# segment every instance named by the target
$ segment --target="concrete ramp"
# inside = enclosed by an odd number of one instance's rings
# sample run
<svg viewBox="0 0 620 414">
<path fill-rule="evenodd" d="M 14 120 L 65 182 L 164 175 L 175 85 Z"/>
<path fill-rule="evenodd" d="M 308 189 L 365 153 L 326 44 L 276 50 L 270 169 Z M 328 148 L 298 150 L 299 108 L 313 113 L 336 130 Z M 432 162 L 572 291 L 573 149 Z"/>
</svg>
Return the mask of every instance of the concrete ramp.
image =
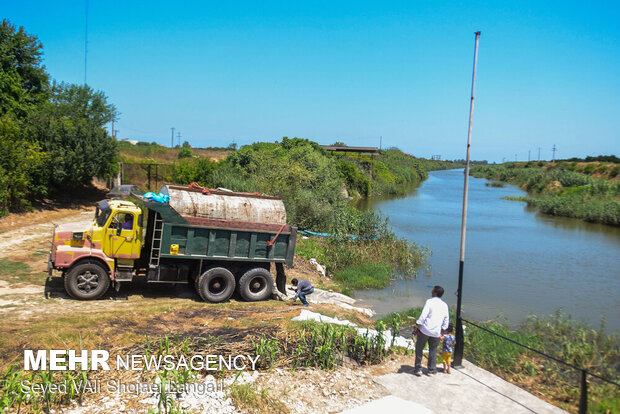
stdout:
<svg viewBox="0 0 620 414">
<path fill-rule="evenodd" d="M 375 379 L 377 383 L 385 387 L 392 396 L 421 404 L 436 413 L 487 413 L 498 414 L 537 413 L 566 413 L 565 411 L 548 403 L 491 373 L 464 360 L 464 367 L 460 369 L 452 369 L 450 375 L 440 372 L 431 376 L 424 374 L 420 377 L 413 375 L 413 367 L 403 364 L 398 373 L 381 376 Z"/>
<path fill-rule="evenodd" d="M 417 403 L 410 401 L 392 395 L 390 396 L 384 397 L 354 408 L 342 412 L 342 414 L 370 414 L 394 412 L 413 414 L 433 414 L 433 412 L 427 408 Z"/>
</svg>

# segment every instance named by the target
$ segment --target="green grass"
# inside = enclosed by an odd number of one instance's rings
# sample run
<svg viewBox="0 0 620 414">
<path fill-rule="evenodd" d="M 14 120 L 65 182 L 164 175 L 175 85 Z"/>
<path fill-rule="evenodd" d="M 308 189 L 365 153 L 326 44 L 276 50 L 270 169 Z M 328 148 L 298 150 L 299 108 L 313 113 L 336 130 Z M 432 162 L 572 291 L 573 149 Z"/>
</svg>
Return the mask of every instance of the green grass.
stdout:
<svg viewBox="0 0 620 414">
<path fill-rule="evenodd" d="M 24 283 L 38 285 L 45 285 L 46 276 L 41 272 L 34 272 L 27 264 L 20 262 L 16 262 L 4 259 L 0 259 L 0 279 L 4 280 L 11 283 Z"/>
<path fill-rule="evenodd" d="M 228 390 L 228 395 L 237 409 L 244 412 L 255 413 L 262 413 L 266 412 L 273 413 L 289 413 L 288 407 L 278 399 L 271 396 L 268 389 L 262 389 L 258 390 L 255 384 L 242 384 L 232 383 Z"/>
<path fill-rule="evenodd" d="M 344 238 L 326 238 L 313 236 L 306 239 L 299 237 L 297 242 L 296 253 L 307 259 L 315 258 L 319 262 L 327 267 L 327 271 L 341 287 L 343 293 L 350 294 L 352 289 L 364 289 L 383 288 L 389 285 L 393 278 L 415 278 L 416 270 L 424 261 L 427 254 L 427 250 L 405 240 L 392 237 L 387 237 L 381 240 L 351 240 Z"/>
<path fill-rule="evenodd" d="M 388 286 L 391 280 L 392 270 L 392 266 L 388 264 L 360 264 L 334 272 L 333 276 L 335 280 L 350 289 L 379 289 Z"/>
<path fill-rule="evenodd" d="M 491 181 L 493 182 L 489 182 L 485 183 L 485 186 L 492 187 L 501 188 L 505 187 L 505 183 L 500 181 Z"/>
</svg>

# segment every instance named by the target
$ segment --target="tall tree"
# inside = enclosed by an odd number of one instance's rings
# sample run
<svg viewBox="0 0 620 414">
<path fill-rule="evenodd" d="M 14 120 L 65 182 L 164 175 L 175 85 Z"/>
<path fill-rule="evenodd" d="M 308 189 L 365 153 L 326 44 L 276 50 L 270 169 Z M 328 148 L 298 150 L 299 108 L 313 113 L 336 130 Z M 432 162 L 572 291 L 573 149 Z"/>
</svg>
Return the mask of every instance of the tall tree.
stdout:
<svg viewBox="0 0 620 414">
<path fill-rule="evenodd" d="M 24 118 L 34 107 L 47 100 L 49 88 L 49 78 L 42 63 L 42 45 L 36 36 L 26 33 L 23 27 L 17 28 L 4 18 L 0 26 L 0 114 L 12 113 L 19 119 Z"/>
<path fill-rule="evenodd" d="M 40 111 L 34 112 L 28 121 L 28 135 L 30 140 L 39 143 L 44 151 L 50 155 L 50 185 L 56 189 L 74 189 L 89 183 L 93 176 L 104 177 L 117 173 L 118 152 L 117 142 L 109 135 L 104 127 L 107 122 L 117 118 L 117 112 L 115 106 L 107 102 L 107 98 L 103 92 L 94 90 L 87 86 L 62 83 L 53 83 L 51 100 L 44 105 Z"/>
</svg>

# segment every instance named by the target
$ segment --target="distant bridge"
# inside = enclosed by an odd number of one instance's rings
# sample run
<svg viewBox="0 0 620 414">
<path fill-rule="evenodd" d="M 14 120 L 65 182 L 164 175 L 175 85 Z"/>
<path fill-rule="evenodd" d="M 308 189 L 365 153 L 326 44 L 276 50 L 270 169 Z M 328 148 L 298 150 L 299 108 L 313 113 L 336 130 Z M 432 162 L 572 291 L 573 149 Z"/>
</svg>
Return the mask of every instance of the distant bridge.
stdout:
<svg viewBox="0 0 620 414">
<path fill-rule="evenodd" d="M 322 145 L 320 146 L 328 151 L 335 152 L 339 152 L 364 154 L 368 154 L 372 156 L 379 155 L 379 149 L 376 147 L 362 147 L 344 146 Z"/>
</svg>

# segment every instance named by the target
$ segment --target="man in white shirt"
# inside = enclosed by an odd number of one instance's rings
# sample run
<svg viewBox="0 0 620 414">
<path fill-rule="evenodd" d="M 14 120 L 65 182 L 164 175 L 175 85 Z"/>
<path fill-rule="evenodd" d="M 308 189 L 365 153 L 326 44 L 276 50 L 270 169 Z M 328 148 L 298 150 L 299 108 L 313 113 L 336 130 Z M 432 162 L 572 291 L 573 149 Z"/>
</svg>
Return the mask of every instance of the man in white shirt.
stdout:
<svg viewBox="0 0 620 414">
<path fill-rule="evenodd" d="M 436 352 L 439 344 L 442 331 L 448 328 L 449 322 L 449 313 L 448 306 L 441 298 L 445 290 L 440 286 L 434 286 L 431 298 L 427 300 L 420 316 L 416 322 L 414 331 L 417 335 L 415 350 L 415 363 L 414 374 L 420 377 L 422 370 L 422 362 L 423 350 L 427 342 L 429 343 L 428 366 L 428 375 L 436 374 Z"/>
</svg>

